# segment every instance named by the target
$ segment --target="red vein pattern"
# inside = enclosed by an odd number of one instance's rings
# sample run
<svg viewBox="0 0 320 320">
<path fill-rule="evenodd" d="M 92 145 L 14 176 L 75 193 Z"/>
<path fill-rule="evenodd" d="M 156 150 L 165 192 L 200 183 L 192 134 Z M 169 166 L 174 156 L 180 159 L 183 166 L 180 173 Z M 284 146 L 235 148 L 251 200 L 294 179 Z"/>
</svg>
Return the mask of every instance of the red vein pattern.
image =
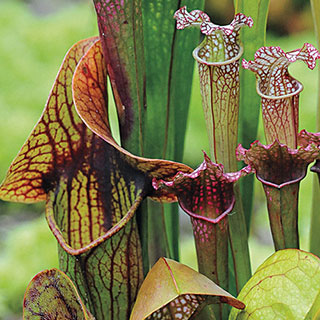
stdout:
<svg viewBox="0 0 320 320">
<path fill-rule="evenodd" d="M 76 289 L 69 278 L 62 272 L 56 269 L 41 271 L 30 282 L 26 291 L 23 304 L 24 310 L 23 319 L 28 320 L 57 319 L 66 319 L 93 320 L 92 315 L 88 313 L 80 298 Z"/>
<path fill-rule="evenodd" d="M 320 150 L 313 145 L 310 145 L 305 148 L 295 149 L 291 149 L 275 140 L 275 142 L 271 145 L 264 146 L 257 141 L 252 144 L 249 150 L 244 149 L 240 144 L 236 150 L 239 160 L 243 160 L 255 170 L 257 178 L 262 182 L 266 197 L 270 224 L 274 242 L 275 249 L 278 250 L 288 248 L 299 248 L 298 217 L 298 194 L 300 181 L 305 177 L 308 165 L 319 157 Z"/>
<path fill-rule="evenodd" d="M 178 174 L 173 181 L 167 182 L 153 180 L 153 186 L 157 189 L 169 189 L 169 192 L 175 193 L 182 209 L 190 216 L 192 224 L 196 247 L 199 271 L 224 289 L 228 289 L 228 223 L 227 214 L 232 211 L 235 201 L 233 189 L 234 183 L 251 171 L 250 167 L 246 167 L 240 171 L 233 173 L 223 173 L 223 166 L 213 163 L 205 153 L 205 158 L 202 164 L 193 172 L 189 174 Z"/>
<path fill-rule="evenodd" d="M 257 82 L 257 91 L 262 99 L 262 111 L 266 140 L 268 144 L 273 143 L 275 139 L 291 148 L 297 148 L 297 136 L 299 128 L 299 94 L 303 88 L 302 84 L 292 77 L 288 71 L 288 66 L 297 60 L 303 60 L 311 70 L 316 66 L 316 60 L 320 58 L 320 54 L 310 43 L 305 43 L 302 48 L 286 53 L 279 47 L 261 47 L 255 54 L 254 61 L 249 61 L 243 60 L 243 67 L 252 71 L 256 74 Z"/>
<path fill-rule="evenodd" d="M 269 145 L 263 145 L 258 141 L 254 141 L 248 150 L 239 145 L 236 151 L 238 160 L 243 160 L 246 164 L 250 165 L 255 172 L 258 179 L 263 183 L 267 184 L 276 188 L 280 188 L 284 185 L 294 183 L 303 179 L 306 174 L 307 166 L 319 156 L 320 150 L 313 145 L 310 145 L 304 148 L 295 149 L 291 149 L 287 146 L 276 141 Z"/>
<path fill-rule="evenodd" d="M 72 108 L 73 103 L 71 93 L 67 94 L 66 90 L 64 86 L 68 78 L 72 77 L 73 71 L 82 56 L 98 38 L 92 38 L 80 42 L 70 49 L 59 72 L 57 79 L 57 84 L 53 87 L 45 110 L 30 136 L 9 168 L 7 175 L 0 189 L 0 196 L 2 200 L 25 202 L 34 202 L 46 199 L 46 191 L 51 188 L 51 180 L 54 180 L 58 170 L 63 168 L 69 163 L 74 160 L 76 155 L 82 147 L 80 136 L 85 132 L 91 136 L 93 135 L 88 131 L 79 117 L 75 116 L 75 112 Z"/>
<path fill-rule="evenodd" d="M 136 223 L 130 219 L 151 186 L 151 180 L 120 158 L 120 152 L 111 145 L 105 142 L 87 128 L 75 111 L 72 98 L 71 80 L 75 69 L 82 56 L 97 39 L 95 38 L 80 42 L 69 51 L 63 63 L 41 119 L 20 153 L 10 168 L 8 175 L 0 190 L 2 198 L 20 201 L 38 201 L 47 198 L 46 214 L 49 225 L 62 248 L 69 254 L 78 256 L 74 259 L 61 251 L 61 267 L 74 280 L 82 278 L 79 289 L 84 300 L 98 319 L 124 319 L 129 314 L 142 278 L 141 250 Z M 108 299 L 116 293 L 118 298 L 110 308 Z M 116 263 L 123 265 L 121 270 L 117 270 Z M 121 232 L 109 241 L 105 241 L 118 232 Z M 90 263 L 98 263 L 94 268 Z M 105 282 L 113 282 L 108 287 Z M 116 247 L 113 245 L 120 238 Z M 87 263 L 81 263 L 84 258 Z M 120 314 L 115 310 L 121 309 Z M 111 265 L 106 261 L 113 261 Z M 79 281 L 74 282 L 79 285 Z"/>
<path fill-rule="evenodd" d="M 239 61 L 243 50 L 239 42 L 239 31 L 242 26 L 246 25 L 250 27 L 253 25 L 252 19 L 240 13 L 236 15 L 233 21 L 227 26 L 219 26 L 212 23 L 207 15 L 198 10 L 188 13 L 185 6 L 176 12 L 174 17 L 177 19 L 177 28 L 182 29 L 194 25 L 199 25 L 202 33 L 206 35 L 204 41 L 194 50 L 193 55 L 198 63 L 202 101 L 211 152 L 214 162 L 219 163 L 223 163 L 227 171 L 233 171 L 237 170 L 236 161 L 234 152 L 237 142 L 239 93 Z"/>
<path fill-rule="evenodd" d="M 60 244 L 60 263 L 62 268 L 75 281 L 86 304 L 98 319 L 123 319 L 128 318 L 142 278 L 141 251 L 137 227 L 133 216 L 141 202 L 147 195 L 157 198 L 175 201 L 175 195 L 153 191 L 151 184 L 152 177 L 169 178 L 175 175 L 178 170 L 189 172 L 193 170 L 185 165 L 166 161 L 146 159 L 133 156 L 115 143 L 111 135 L 107 113 L 106 71 L 100 43 L 95 37 L 81 42 L 72 47 L 64 60 L 42 116 L 37 125 L 10 168 L 6 178 L 0 189 L 0 198 L 8 200 L 31 202 L 47 199 L 46 214 L 49 226 Z M 106 142 L 91 131 L 77 114 L 72 97 L 86 105 L 85 113 L 89 114 L 99 129 L 104 130 Z M 75 89 L 72 93 L 72 78 Z"/>
<path fill-rule="evenodd" d="M 233 297 L 202 274 L 197 272 L 186 266 L 173 260 L 165 258 L 160 258 L 154 265 L 148 274 L 139 291 L 136 303 L 132 311 L 131 320 L 154 319 L 189 319 L 192 315 L 192 320 L 201 311 L 203 307 L 209 303 L 227 303 L 236 308 L 242 309 L 245 307 L 243 303 Z"/>
<path fill-rule="evenodd" d="M 149 159 L 136 156 L 130 153 L 115 142 L 111 134 L 108 116 L 108 104 L 104 94 L 107 92 L 106 81 L 106 75 L 102 73 L 106 69 L 102 56 L 102 50 L 100 42 L 98 40 L 82 59 L 77 68 L 73 78 L 73 93 L 75 105 L 80 116 L 90 129 L 120 152 L 123 159 L 133 167 L 153 178 L 159 178 L 172 179 L 178 171 L 187 173 L 194 171 L 189 167 L 180 163 L 170 161 L 155 159 Z M 172 194 L 155 192 L 153 196 L 154 200 L 172 201 L 176 201 L 176 197 Z"/>
</svg>

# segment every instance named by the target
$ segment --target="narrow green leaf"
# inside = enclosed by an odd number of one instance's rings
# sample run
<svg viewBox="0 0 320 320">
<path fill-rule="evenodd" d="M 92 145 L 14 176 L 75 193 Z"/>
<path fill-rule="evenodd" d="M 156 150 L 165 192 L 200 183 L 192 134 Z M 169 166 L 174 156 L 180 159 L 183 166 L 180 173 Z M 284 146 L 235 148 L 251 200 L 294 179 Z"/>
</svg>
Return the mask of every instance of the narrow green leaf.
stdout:
<svg viewBox="0 0 320 320">
<path fill-rule="evenodd" d="M 144 155 L 149 157 L 171 159 L 177 161 L 182 161 L 184 142 L 194 68 L 194 61 L 192 57 L 192 51 L 199 38 L 198 30 L 193 30 L 188 35 L 176 30 L 173 14 L 184 3 L 189 1 L 174 0 L 158 1 L 143 1 L 142 5 L 144 34 L 144 43 L 146 67 L 146 87 L 147 107 L 145 125 Z M 179 222 L 177 206 L 164 206 L 160 204 L 151 204 L 149 208 L 149 220 L 151 220 L 149 233 L 151 248 L 156 248 L 152 255 L 151 264 L 155 263 L 160 256 L 169 256 L 178 260 L 179 256 Z M 194 0 L 191 5 L 195 8 L 203 8 L 204 0 Z"/>
<path fill-rule="evenodd" d="M 145 71 L 143 41 L 142 14 L 141 9 L 141 0 L 125 0 L 120 2 L 115 0 L 108 1 L 100 0 L 94 0 L 95 8 L 97 13 L 98 23 L 104 56 L 110 78 L 118 113 L 118 117 L 120 122 L 120 132 L 122 144 L 126 149 L 137 155 L 143 155 L 144 125 L 145 101 Z"/>
<path fill-rule="evenodd" d="M 220 302 L 229 304 L 236 308 L 242 309 L 246 306 L 242 302 L 236 299 L 213 282 L 203 275 L 184 265 L 172 260 L 165 258 L 160 258 L 150 271 L 143 283 L 139 291 L 138 296 L 131 315 L 130 320 L 159 319 L 181 319 L 186 320 L 195 316 L 207 303 L 216 303 Z"/>
<path fill-rule="evenodd" d="M 319 235 L 320 219 L 320 208 L 319 204 L 320 184 L 317 177 L 314 177 L 313 184 L 312 209 L 311 218 L 310 241 L 310 251 L 320 256 L 320 239 Z M 318 48 L 320 48 L 320 0 L 310 0 L 311 4 L 312 11 L 314 24 L 314 28 L 317 39 Z M 318 89 L 317 114 L 317 118 L 316 127 L 317 131 L 320 131 L 320 80 L 319 82 Z M 320 68 L 318 65 L 318 79 L 320 79 Z"/>
<path fill-rule="evenodd" d="M 239 115 L 239 140 L 245 147 L 249 147 L 250 143 L 256 140 L 258 126 L 260 107 L 260 99 L 256 92 L 255 77 L 249 72 L 240 70 L 240 92 Z M 253 27 L 249 30 L 245 28 L 242 29 L 240 34 L 244 49 L 244 53 L 243 57 L 247 60 L 253 59 L 255 52 L 261 47 L 265 45 L 266 33 L 266 27 L 269 4 L 270 0 L 234 0 L 235 12 L 241 12 L 249 16 L 253 19 L 254 23 Z M 249 230 L 251 217 L 253 193 L 253 185 L 254 181 L 253 176 L 248 176 L 241 181 L 241 188 L 242 201 L 246 219 L 247 230 Z"/>
<path fill-rule="evenodd" d="M 310 253 L 295 249 L 279 250 L 270 257 L 258 268 L 256 272 L 241 291 L 238 298 L 246 304 L 246 308 L 241 311 L 232 308 L 230 315 L 229 320 L 241 319 L 242 320 L 248 319 L 252 320 L 259 319 L 282 319 L 299 320 L 304 319 L 312 306 L 320 290 L 320 273 L 318 272 L 320 267 L 320 262 L 319 258 Z"/>
<path fill-rule="evenodd" d="M 32 279 L 28 286 L 24 298 L 23 307 L 23 320 L 59 319 L 90 320 L 94 320 L 94 318 L 86 309 L 75 287 L 69 277 L 68 277 L 62 272 L 56 269 L 41 271 Z"/>
</svg>

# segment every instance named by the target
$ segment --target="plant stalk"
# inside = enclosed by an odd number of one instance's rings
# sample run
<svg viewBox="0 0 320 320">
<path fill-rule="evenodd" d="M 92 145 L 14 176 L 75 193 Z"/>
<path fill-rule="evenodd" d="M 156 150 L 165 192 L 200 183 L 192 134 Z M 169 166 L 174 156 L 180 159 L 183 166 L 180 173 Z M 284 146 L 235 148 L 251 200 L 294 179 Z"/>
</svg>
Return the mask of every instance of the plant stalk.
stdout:
<svg viewBox="0 0 320 320">
<path fill-rule="evenodd" d="M 266 196 L 270 223 L 274 244 L 275 250 L 278 250 L 290 248 L 294 248 L 299 249 L 298 219 L 298 204 L 299 182 L 287 185 L 280 188 L 276 188 L 263 183 L 263 185 Z"/>
<path fill-rule="evenodd" d="M 320 256 L 320 239 L 319 235 L 320 221 L 320 208 L 319 204 L 320 184 L 320 177 L 318 182 L 317 177 L 314 177 L 313 182 L 312 207 L 311 217 L 310 238 L 310 251 L 315 254 Z M 315 33 L 317 38 L 317 44 L 319 49 L 320 43 L 320 0 L 310 0 L 313 17 Z M 320 68 L 318 65 L 318 87 L 317 110 L 317 115 L 316 130 L 319 131 L 320 129 Z"/>
</svg>

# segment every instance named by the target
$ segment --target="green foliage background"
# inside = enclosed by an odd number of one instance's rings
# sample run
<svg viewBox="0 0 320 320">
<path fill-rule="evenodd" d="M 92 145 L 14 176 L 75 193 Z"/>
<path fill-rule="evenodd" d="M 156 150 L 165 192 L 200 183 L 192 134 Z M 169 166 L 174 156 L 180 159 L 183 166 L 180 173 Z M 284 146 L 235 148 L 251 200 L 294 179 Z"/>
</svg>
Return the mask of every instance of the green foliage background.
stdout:
<svg viewBox="0 0 320 320">
<path fill-rule="evenodd" d="M 1 1 L 0 6 L 0 161 L 0 179 L 4 178 L 5 172 L 40 116 L 64 55 L 74 42 L 97 34 L 95 13 L 90 1 L 83 1 L 46 14 L 34 13 L 24 1 Z M 21 305 L 23 294 L 28 283 L 38 271 L 48 268 L 57 267 L 56 243 L 44 219 L 44 204 L 26 205 L 0 202 L 0 319 L 18 319 L 21 315 Z M 202 161 L 202 150 L 208 150 L 208 146 L 201 104 L 201 100 L 197 72 L 195 72 L 187 131 L 184 162 L 195 167 Z M 250 249 L 252 253 L 252 264 L 254 269 L 273 252 L 263 191 L 259 183 L 255 183 L 255 190 L 253 218 L 250 235 Z M 299 62 L 290 67 L 291 72 L 304 84 L 305 88 L 301 95 L 300 110 L 300 129 L 305 128 L 309 131 L 315 131 L 316 108 L 317 72 L 308 70 L 304 64 Z M 302 248 L 308 250 L 308 241 L 311 200 L 311 187 L 312 173 L 301 184 L 300 205 L 300 225 Z M 189 218 L 181 214 L 181 252 L 182 262 L 196 269 L 195 252 Z M 280 38 L 268 33 L 267 38 L 267 45 L 279 45 L 286 51 L 301 47 L 304 42 L 316 43 L 312 30 Z M 259 139 L 264 140 L 262 129 L 259 129 Z"/>
</svg>

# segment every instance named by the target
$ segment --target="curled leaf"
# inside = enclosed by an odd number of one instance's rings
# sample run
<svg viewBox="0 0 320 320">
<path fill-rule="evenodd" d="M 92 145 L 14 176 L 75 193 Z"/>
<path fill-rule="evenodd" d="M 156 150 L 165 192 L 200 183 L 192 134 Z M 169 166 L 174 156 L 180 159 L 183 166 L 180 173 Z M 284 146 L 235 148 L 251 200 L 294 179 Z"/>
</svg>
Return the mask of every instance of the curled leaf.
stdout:
<svg viewBox="0 0 320 320">
<path fill-rule="evenodd" d="M 150 271 L 143 283 L 139 291 L 138 296 L 131 315 L 130 320 L 157 319 L 188 319 L 193 315 L 199 311 L 208 303 L 207 298 L 211 303 L 220 301 L 231 305 L 236 308 L 243 309 L 245 306 L 241 301 L 237 300 L 206 277 L 190 268 L 184 265 L 172 260 L 164 258 L 160 258 Z"/>
<path fill-rule="evenodd" d="M 69 277 L 58 269 L 53 269 L 40 272 L 32 279 L 28 286 L 24 297 L 23 308 L 23 320 L 58 319 L 89 320 L 94 320 L 94 318 L 86 309 L 75 287 Z"/>
</svg>

